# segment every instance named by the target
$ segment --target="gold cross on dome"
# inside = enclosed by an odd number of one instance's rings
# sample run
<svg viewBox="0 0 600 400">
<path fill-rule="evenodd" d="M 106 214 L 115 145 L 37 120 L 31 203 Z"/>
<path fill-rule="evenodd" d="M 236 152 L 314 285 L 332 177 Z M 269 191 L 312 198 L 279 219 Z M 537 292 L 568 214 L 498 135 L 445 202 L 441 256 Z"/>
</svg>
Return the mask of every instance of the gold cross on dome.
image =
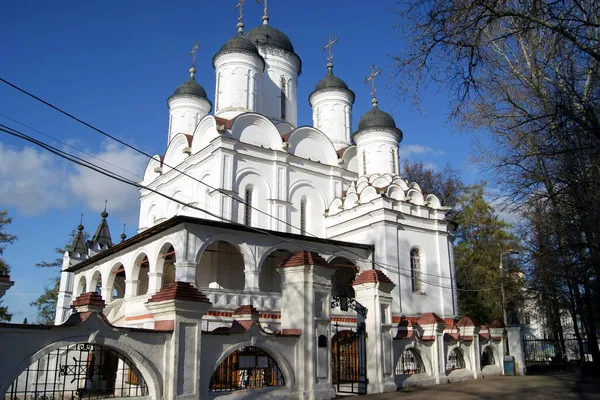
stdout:
<svg viewBox="0 0 600 400">
<path fill-rule="evenodd" d="M 241 22 L 242 22 L 243 16 L 243 5 L 245 0 L 239 0 L 238 4 L 235 7 L 235 9 L 238 9 L 239 7 L 239 14 L 238 21 Z"/>
<path fill-rule="evenodd" d="M 375 66 L 373 63 L 370 67 L 371 71 L 370 76 L 365 79 L 365 83 L 368 83 L 370 80 L 372 84 L 372 89 L 371 94 L 374 98 L 376 93 L 375 78 L 378 75 L 383 71 L 380 67 L 376 72 L 375 70 Z"/>
<path fill-rule="evenodd" d="M 328 57 L 327 59 L 330 63 L 333 58 L 333 54 L 332 52 L 333 44 L 334 44 L 338 41 L 338 37 L 334 39 L 332 35 L 330 33 L 328 43 L 322 49 L 323 51 L 328 50 Z"/>
<path fill-rule="evenodd" d="M 192 49 L 189 54 L 192 56 L 192 67 L 195 67 L 196 57 L 197 52 L 200 47 L 200 45 L 196 40 L 195 43 Z"/>
</svg>

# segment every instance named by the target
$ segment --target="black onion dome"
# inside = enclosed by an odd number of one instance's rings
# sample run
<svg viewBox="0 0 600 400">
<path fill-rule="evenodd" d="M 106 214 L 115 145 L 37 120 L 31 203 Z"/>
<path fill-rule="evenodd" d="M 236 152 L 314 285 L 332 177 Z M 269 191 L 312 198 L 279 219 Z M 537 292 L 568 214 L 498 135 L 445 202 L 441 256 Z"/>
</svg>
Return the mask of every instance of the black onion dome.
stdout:
<svg viewBox="0 0 600 400">
<path fill-rule="evenodd" d="M 295 53 L 293 45 L 287 35 L 280 31 L 266 24 L 261 25 L 248 31 L 245 38 L 256 44 L 266 44 L 274 46 L 290 52 Z"/>
<path fill-rule="evenodd" d="M 196 81 L 192 75 L 189 80 L 177 87 L 174 92 L 172 96 L 179 95 L 188 95 L 200 97 L 206 99 L 208 99 L 207 93 L 205 89 L 200 85 Z"/>
<path fill-rule="evenodd" d="M 220 52 L 230 50 L 241 50 L 251 52 L 259 55 L 258 50 L 254 43 L 246 38 L 240 31 L 236 36 L 229 40 L 221 47 Z"/>
<path fill-rule="evenodd" d="M 347 90 L 349 89 L 347 84 L 341 79 L 337 77 L 333 74 L 332 70 L 330 70 L 325 78 L 324 78 L 318 82 L 315 88 L 315 91 L 332 88 L 346 89 Z"/>
<path fill-rule="evenodd" d="M 388 128 L 397 129 L 395 122 L 392 116 L 386 112 L 382 111 L 375 105 L 371 110 L 364 114 L 360 119 L 358 125 L 358 130 L 368 129 L 373 127 Z"/>
</svg>

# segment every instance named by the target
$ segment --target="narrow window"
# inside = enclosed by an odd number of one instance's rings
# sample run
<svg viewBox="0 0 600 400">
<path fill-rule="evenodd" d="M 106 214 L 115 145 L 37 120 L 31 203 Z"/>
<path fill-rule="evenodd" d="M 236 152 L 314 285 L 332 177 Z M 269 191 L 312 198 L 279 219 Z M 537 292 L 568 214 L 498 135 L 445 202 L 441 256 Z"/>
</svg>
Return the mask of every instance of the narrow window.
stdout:
<svg viewBox="0 0 600 400">
<path fill-rule="evenodd" d="M 363 159 L 363 175 L 366 176 L 367 174 L 366 156 L 366 151 L 363 151 L 362 157 Z"/>
<path fill-rule="evenodd" d="M 396 149 L 392 149 L 393 164 L 394 172 L 395 174 L 399 174 L 398 167 L 398 160 L 397 151 Z"/>
<path fill-rule="evenodd" d="M 251 224 L 251 218 L 252 212 L 251 214 L 252 208 L 251 210 L 252 204 L 252 190 L 251 188 L 247 188 L 245 192 L 245 206 L 244 221 L 245 225 L 250 226 Z"/>
<path fill-rule="evenodd" d="M 306 199 L 302 197 L 300 208 L 300 232 L 303 236 L 306 232 Z"/>
<path fill-rule="evenodd" d="M 281 111 L 280 115 L 280 119 L 285 119 L 286 117 L 286 82 L 285 77 L 282 76 L 280 82 L 281 95 L 280 96 L 281 105 L 280 107 Z"/>
<path fill-rule="evenodd" d="M 422 290 L 421 271 L 421 267 L 420 254 L 418 249 L 413 248 L 410 254 L 411 272 L 412 288 L 412 292 L 421 292 Z"/>
<path fill-rule="evenodd" d="M 216 105 L 215 106 L 215 110 L 219 110 L 219 105 L 220 91 L 221 73 L 219 72 L 217 77 L 216 92 L 216 96 L 215 101 Z"/>
</svg>

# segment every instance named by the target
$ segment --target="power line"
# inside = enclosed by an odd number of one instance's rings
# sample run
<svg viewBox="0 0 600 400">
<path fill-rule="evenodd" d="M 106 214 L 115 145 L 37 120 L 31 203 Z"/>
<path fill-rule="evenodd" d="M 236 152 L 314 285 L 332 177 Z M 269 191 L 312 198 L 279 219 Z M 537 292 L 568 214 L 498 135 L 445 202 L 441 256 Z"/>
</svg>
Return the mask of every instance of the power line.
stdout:
<svg viewBox="0 0 600 400">
<path fill-rule="evenodd" d="M 123 177 L 118 174 L 104 168 L 98 166 L 89 161 L 73 155 L 38 140 L 5 125 L 0 124 L 0 130 L 13 136 L 23 139 L 72 162 L 123 183 L 148 190 L 167 199 L 187 207 L 198 210 L 223 221 L 250 229 L 259 233 L 271 236 L 281 241 L 290 243 L 297 247 L 317 252 L 321 251 L 321 249 L 316 249 L 293 240 L 280 237 L 268 231 L 238 223 L 234 221 L 230 221 L 217 214 L 201 208 L 179 200 L 144 185 Z M 459 289 L 451 286 L 447 286 L 417 278 L 417 280 L 431 286 L 438 287 L 443 289 L 469 291 L 478 292 L 496 290 L 496 288 L 478 289 Z M 370 262 L 381 266 L 381 264 L 372 260 L 366 258 L 343 247 L 334 244 L 334 246 L 346 252 L 356 255 L 358 259 Z M 399 275 L 410 279 L 415 279 L 413 276 L 399 273 Z M 437 276 L 446 279 L 450 279 L 450 277 Z M 335 256 L 344 256 L 334 253 L 331 254 Z"/>
<path fill-rule="evenodd" d="M 66 111 L 22 88 L 0 77 L 0 81 L 12 87 L 20 92 L 37 100 L 66 116 L 115 141 L 151 159 L 156 160 L 153 156 L 139 149 L 88 123 Z M 218 192 L 266 216 L 284 224 L 301 232 L 301 229 L 288 222 L 278 218 L 268 213 L 257 208 L 238 198 L 192 176 L 187 173 L 169 165 L 163 162 L 163 165 L 206 186 L 210 189 Z M 353 251 L 337 246 L 340 249 L 351 254 L 359 259 L 369 262 L 373 264 L 393 269 L 401 269 L 408 272 L 412 272 L 411 270 L 397 266 L 374 261 L 365 258 Z M 422 274 L 439 278 L 451 280 L 451 276 L 445 276 L 433 274 L 423 273 Z M 308 235 L 316 238 L 320 237 L 309 232 L 304 232 Z"/>
</svg>

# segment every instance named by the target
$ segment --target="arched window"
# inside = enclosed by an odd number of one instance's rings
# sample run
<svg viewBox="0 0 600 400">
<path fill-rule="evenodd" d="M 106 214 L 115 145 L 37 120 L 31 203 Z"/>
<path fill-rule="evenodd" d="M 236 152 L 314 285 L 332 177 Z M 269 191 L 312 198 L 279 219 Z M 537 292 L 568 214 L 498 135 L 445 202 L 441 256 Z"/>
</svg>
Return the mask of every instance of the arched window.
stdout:
<svg viewBox="0 0 600 400">
<path fill-rule="evenodd" d="M 281 90 L 280 99 L 281 104 L 280 107 L 280 119 L 285 119 L 286 117 L 286 103 L 287 99 L 286 92 L 286 80 L 284 76 L 282 76 L 280 80 L 280 92 Z"/>
<path fill-rule="evenodd" d="M 210 392 L 219 392 L 270 387 L 285 386 L 284 377 L 274 359 L 270 357 L 267 353 L 256 347 L 245 347 L 239 349 L 228 356 L 216 369 L 211 378 L 209 389 Z"/>
<path fill-rule="evenodd" d="M 301 200 L 300 209 L 300 232 L 302 235 L 306 234 L 306 199 L 304 196 Z"/>
<path fill-rule="evenodd" d="M 481 368 L 482 370 L 485 366 L 494 365 L 495 361 L 492 349 L 488 346 L 484 349 L 484 350 L 481 357 Z"/>
<path fill-rule="evenodd" d="M 396 375 L 409 375 L 425 373 L 426 371 L 423 363 L 421 358 L 419 354 L 415 349 L 409 348 L 404 351 L 398 361 L 395 371 Z"/>
<path fill-rule="evenodd" d="M 216 88 L 215 105 L 215 110 L 219 110 L 220 89 L 221 85 L 221 72 L 219 72 L 217 76 Z"/>
<path fill-rule="evenodd" d="M 412 293 L 419 293 L 422 291 L 421 268 L 421 263 L 420 252 L 418 248 L 413 248 L 410 253 L 411 276 L 412 288 Z"/>
<path fill-rule="evenodd" d="M 76 343 L 54 350 L 37 361 L 24 370 L 12 384 L 3 398 L 16 399 L 89 399 L 121 398 L 140 397 L 148 398 L 148 388 L 144 378 L 128 356 L 114 349 L 95 344 L 83 343 Z"/>
<path fill-rule="evenodd" d="M 449 353 L 446 368 L 449 372 L 450 371 L 458 369 L 464 369 L 465 367 L 465 363 L 463 355 L 460 349 L 455 348 Z"/>
<path fill-rule="evenodd" d="M 252 214 L 252 187 L 247 187 L 245 193 L 244 218 L 244 224 L 248 226 L 250 226 L 252 222 L 251 220 Z"/>
</svg>

